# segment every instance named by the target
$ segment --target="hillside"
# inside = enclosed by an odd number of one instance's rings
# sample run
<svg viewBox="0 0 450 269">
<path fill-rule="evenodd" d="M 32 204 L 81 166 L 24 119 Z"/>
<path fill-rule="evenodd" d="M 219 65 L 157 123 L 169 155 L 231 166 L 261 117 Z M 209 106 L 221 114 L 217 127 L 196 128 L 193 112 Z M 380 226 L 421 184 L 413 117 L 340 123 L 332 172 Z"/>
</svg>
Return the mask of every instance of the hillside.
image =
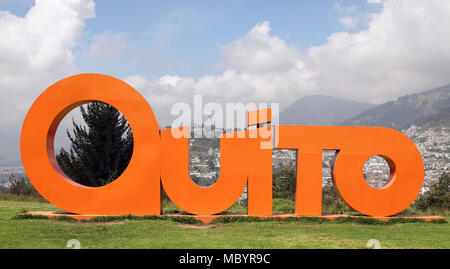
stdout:
<svg viewBox="0 0 450 269">
<path fill-rule="evenodd" d="M 413 125 L 414 125 L 427 128 L 444 127 L 450 127 L 450 106 L 449 106 L 445 108 L 436 113 L 429 116 L 423 118 L 413 123 Z"/>
<path fill-rule="evenodd" d="M 376 106 L 374 104 L 352 101 L 329 96 L 318 95 L 314 95 L 301 98 L 282 111 L 280 114 L 280 124 L 291 125 L 336 125 L 341 122 L 349 119 L 363 112 Z"/>
<path fill-rule="evenodd" d="M 381 126 L 390 127 L 398 130 L 402 130 L 414 124 L 419 125 L 425 125 L 431 127 L 437 127 L 448 126 L 449 121 L 450 103 L 450 85 L 415 94 L 403 96 L 394 101 L 387 102 L 364 112 L 349 120 L 342 122 L 342 125 L 353 126 Z"/>
</svg>

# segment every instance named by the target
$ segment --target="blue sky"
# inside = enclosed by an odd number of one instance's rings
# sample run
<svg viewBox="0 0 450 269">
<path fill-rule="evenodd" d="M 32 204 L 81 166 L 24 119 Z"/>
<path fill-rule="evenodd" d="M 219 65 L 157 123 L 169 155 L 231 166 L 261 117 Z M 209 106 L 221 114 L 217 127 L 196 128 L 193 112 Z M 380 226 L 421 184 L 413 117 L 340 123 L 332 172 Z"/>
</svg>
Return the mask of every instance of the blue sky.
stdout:
<svg viewBox="0 0 450 269">
<path fill-rule="evenodd" d="M 87 20 L 81 40 L 74 50 L 76 65 L 85 72 L 102 72 L 123 78 L 130 74 L 139 73 L 151 79 L 170 73 L 174 75 L 198 77 L 205 74 L 217 74 L 223 70 L 217 64 L 220 59 L 219 47 L 246 34 L 255 24 L 265 21 L 270 21 L 273 34 L 302 49 L 306 49 L 311 46 L 323 44 L 330 34 L 344 29 L 339 19 L 345 16 L 368 13 L 378 8 L 362 0 L 345 1 L 327 0 L 315 1 L 311 0 L 295 1 L 151 1 L 136 0 L 132 1 L 119 1 L 97 0 L 95 10 L 96 14 L 95 18 Z M 94 36 L 106 32 L 121 33 L 127 48 L 120 60 L 120 64 L 116 61 L 89 57 L 88 51 Z M 0 10 L 7 10 L 18 16 L 24 16 L 35 3 L 31 0 L 1 0 Z M 148 54 L 151 49 L 159 54 L 157 59 L 149 59 Z"/>
<path fill-rule="evenodd" d="M 86 32 L 83 44 L 88 44 L 93 35 L 108 31 L 125 33 L 125 37 L 129 45 L 129 49 L 126 54 L 127 58 L 120 66 L 111 66 L 106 61 L 102 63 L 85 56 L 86 51 L 82 46 L 76 51 L 77 59 L 77 64 L 85 70 L 94 72 L 99 69 L 107 69 L 109 73 L 125 76 L 129 73 L 140 73 L 149 78 L 155 78 L 168 73 L 176 75 L 198 77 L 204 74 L 216 74 L 221 71 L 217 65 L 220 57 L 219 46 L 243 36 L 256 24 L 267 20 L 271 22 L 272 33 L 303 49 L 324 43 L 329 34 L 344 29 L 338 19 L 343 16 L 360 12 L 367 12 L 369 8 L 374 6 L 364 1 L 283 1 L 281 5 L 279 1 L 104 1 L 96 1 L 96 18 L 87 22 Z M 148 51 L 153 48 L 160 56 L 155 64 L 146 57 Z"/>
</svg>

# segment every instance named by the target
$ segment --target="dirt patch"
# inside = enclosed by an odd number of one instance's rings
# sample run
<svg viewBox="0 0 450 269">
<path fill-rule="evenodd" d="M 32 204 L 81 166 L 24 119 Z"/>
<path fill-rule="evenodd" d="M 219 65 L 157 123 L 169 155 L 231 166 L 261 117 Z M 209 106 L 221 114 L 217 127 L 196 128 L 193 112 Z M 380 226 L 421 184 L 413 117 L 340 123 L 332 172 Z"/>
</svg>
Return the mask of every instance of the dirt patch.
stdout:
<svg viewBox="0 0 450 269">
<path fill-rule="evenodd" d="M 71 222 L 55 221 L 54 223 L 65 225 L 83 226 L 89 225 L 93 226 L 110 225 L 115 225 L 122 224 L 126 223 L 124 221 L 106 222 Z"/>
<path fill-rule="evenodd" d="M 204 224 L 169 224 L 167 225 L 181 227 L 185 228 L 198 229 L 212 229 L 222 227 L 218 225 Z"/>
</svg>

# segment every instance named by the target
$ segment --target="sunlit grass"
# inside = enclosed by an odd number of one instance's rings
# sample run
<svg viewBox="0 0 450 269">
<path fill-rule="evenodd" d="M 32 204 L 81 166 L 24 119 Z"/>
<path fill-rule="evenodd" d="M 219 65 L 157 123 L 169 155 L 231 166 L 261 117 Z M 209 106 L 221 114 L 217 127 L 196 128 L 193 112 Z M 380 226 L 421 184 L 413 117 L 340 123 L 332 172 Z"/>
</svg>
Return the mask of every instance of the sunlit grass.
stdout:
<svg viewBox="0 0 450 269">
<path fill-rule="evenodd" d="M 69 239 L 76 239 L 80 241 L 82 248 L 225 248 L 243 248 L 247 249 L 260 248 L 365 248 L 368 239 L 376 239 L 380 241 L 382 248 L 450 248 L 450 224 L 418 223 L 402 223 L 383 225 L 325 222 L 320 224 L 282 221 L 233 223 L 218 223 L 210 225 L 198 224 L 186 224 L 164 219 L 125 219 L 107 222 L 75 222 L 66 220 L 36 219 L 13 219 L 15 214 L 30 211 L 51 211 L 59 209 L 48 203 L 43 203 L 2 200 L 0 204 L 0 248 L 66 248 L 66 244 Z M 237 211 L 243 209 L 236 206 L 233 210 Z"/>
</svg>

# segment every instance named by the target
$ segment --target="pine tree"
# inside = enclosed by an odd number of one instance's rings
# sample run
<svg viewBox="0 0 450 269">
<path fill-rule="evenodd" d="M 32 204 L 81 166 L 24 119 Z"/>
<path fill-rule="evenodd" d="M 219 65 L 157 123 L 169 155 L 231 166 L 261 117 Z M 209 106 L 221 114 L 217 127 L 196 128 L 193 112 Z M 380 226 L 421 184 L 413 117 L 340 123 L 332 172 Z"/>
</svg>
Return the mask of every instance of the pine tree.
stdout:
<svg viewBox="0 0 450 269">
<path fill-rule="evenodd" d="M 123 115 L 116 109 L 112 106 L 101 102 L 94 102 L 80 107 L 81 113 L 86 125 L 77 124 L 73 119 L 73 135 L 67 129 L 67 135 L 72 143 L 69 152 L 62 148 L 56 158 L 60 167 L 69 178 L 82 185 L 95 187 L 102 186 L 111 182 L 123 173 L 128 165 L 133 149 L 133 139 L 131 129 Z"/>
<path fill-rule="evenodd" d="M 417 199 L 414 204 L 418 209 L 424 211 L 429 209 L 434 210 L 442 210 L 446 211 L 450 210 L 450 175 L 444 171 L 439 178 L 428 186 L 428 191 L 420 195 Z"/>
</svg>

